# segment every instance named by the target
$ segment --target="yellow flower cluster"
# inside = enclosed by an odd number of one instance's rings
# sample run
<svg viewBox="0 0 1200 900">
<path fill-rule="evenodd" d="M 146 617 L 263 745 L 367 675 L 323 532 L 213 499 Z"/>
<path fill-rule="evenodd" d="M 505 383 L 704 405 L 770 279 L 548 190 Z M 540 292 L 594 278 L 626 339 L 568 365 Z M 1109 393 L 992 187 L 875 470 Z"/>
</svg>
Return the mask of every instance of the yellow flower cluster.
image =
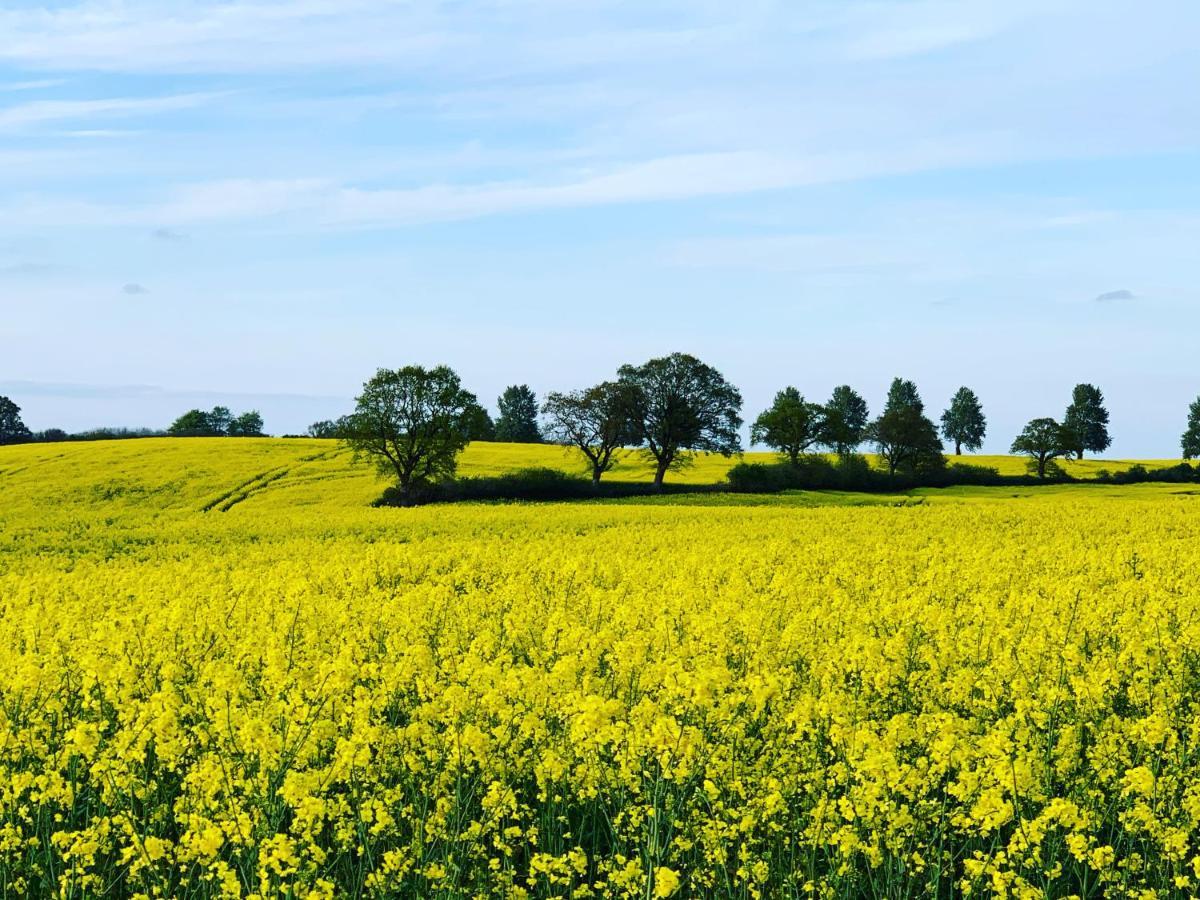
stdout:
<svg viewBox="0 0 1200 900">
<path fill-rule="evenodd" d="M 102 466 L 96 445 L 67 460 L 0 455 L 0 881 L 14 894 L 84 896 L 782 897 L 969 893 L 974 896 L 1192 896 L 1200 887 L 1200 499 L 1165 491 L 1121 498 L 1094 487 L 1029 499 L 844 507 L 601 504 L 370 509 L 336 480 L 258 489 L 225 511 L 208 501 L 270 466 L 231 472 L 215 450 L 183 469 L 123 447 Z"/>
</svg>

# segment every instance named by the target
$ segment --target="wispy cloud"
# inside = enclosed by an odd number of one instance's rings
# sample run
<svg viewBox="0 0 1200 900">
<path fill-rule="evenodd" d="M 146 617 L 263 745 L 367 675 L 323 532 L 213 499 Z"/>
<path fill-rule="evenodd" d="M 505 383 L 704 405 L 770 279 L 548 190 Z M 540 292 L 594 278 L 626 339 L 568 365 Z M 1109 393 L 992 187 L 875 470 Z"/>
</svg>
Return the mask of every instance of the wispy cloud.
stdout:
<svg viewBox="0 0 1200 900">
<path fill-rule="evenodd" d="M 1095 301 L 1099 303 L 1105 303 L 1121 301 L 1127 301 L 1136 299 L 1136 295 L 1132 291 L 1125 289 L 1120 289 L 1102 293 L 1095 297 Z"/>
<path fill-rule="evenodd" d="M 127 295 L 133 296 L 142 295 L 149 293 L 148 289 L 140 283 L 130 282 L 132 283 L 126 283 L 122 288 L 122 292 Z"/>
<path fill-rule="evenodd" d="M 135 117 L 191 108 L 207 103 L 225 94 L 215 92 L 199 92 L 156 97 L 130 97 L 83 100 L 53 100 L 33 101 L 0 109 L 0 130 L 18 130 L 53 122 L 94 119 L 104 117 Z"/>
<path fill-rule="evenodd" d="M 66 79 L 38 79 L 36 80 L 31 80 L 4 82 L 0 82 L 0 92 L 14 92 L 42 90 L 58 86 L 62 84 L 66 83 Z"/>
</svg>

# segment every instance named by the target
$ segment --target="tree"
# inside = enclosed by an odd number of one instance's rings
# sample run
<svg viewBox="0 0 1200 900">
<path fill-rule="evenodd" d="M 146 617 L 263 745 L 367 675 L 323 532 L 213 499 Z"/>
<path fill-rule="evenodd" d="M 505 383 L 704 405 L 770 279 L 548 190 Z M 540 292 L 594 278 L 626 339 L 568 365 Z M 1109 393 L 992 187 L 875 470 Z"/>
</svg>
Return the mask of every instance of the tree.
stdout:
<svg viewBox="0 0 1200 900">
<path fill-rule="evenodd" d="M 215 406 L 208 414 L 208 423 L 214 435 L 229 435 L 231 432 L 231 427 L 234 421 L 234 417 L 229 408 L 222 406 Z"/>
<path fill-rule="evenodd" d="M 472 414 L 468 428 L 468 432 L 470 441 L 496 441 L 496 426 L 488 412 L 481 406 L 476 406 Z"/>
<path fill-rule="evenodd" d="M 335 439 L 341 437 L 348 425 L 349 417 L 343 416 L 335 420 L 322 420 L 315 422 L 308 427 L 307 432 L 309 437 L 320 439 Z"/>
<path fill-rule="evenodd" d="M 821 444 L 828 447 L 840 456 L 845 457 L 853 453 L 865 438 L 869 415 L 868 407 L 864 399 L 848 385 L 843 385 L 834 389 L 832 397 L 823 407 Z"/>
<path fill-rule="evenodd" d="M 213 436 L 219 434 L 214 428 L 207 412 L 197 409 L 192 409 L 183 414 L 170 425 L 167 430 L 168 435 L 175 436 Z"/>
<path fill-rule="evenodd" d="M 364 386 L 356 401 L 355 412 L 348 418 L 342 438 L 358 457 L 372 459 L 382 474 L 394 474 L 403 493 L 408 493 L 414 487 L 454 475 L 458 455 L 469 442 L 469 430 L 478 406 L 477 397 L 462 388 L 458 375 L 445 365 L 429 369 L 419 366 L 408 366 L 397 370 L 380 369 Z"/>
<path fill-rule="evenodd" d="M 230 436 L 247 437 L 263 437 L 263 418 L 257 410 L 251 410 L 231 419 L 227 432 Z"/>
<path fill-rule="evenodd" d="M 751 428 L 751 443 L 764 444 L 786 455 L 793 465 L 798 464 L 800 456 L 820 441 L 823 433 L 823 409 L 821 405 L 807 402 L 796 388 L 789 386 L 776 394 L 772 406 L 759 415 Z"/>
<path fill-rule="evenodd" d="M 0 396 L 0 445 L 22 443 L 31 439 L 32 435 L 20 417 L 21 408 L 8 397 Z"/>
<path fill-rule="evenodd" d="M 537 443 L 543 440 L 537 422 L 538 405 L 535 393 L 526 385 L 513 385 L 508 387 L 498 399 L 500 415 L 495 424 L 496 440 L 504 442 L 527 443 Z"/>
<path fill-rule="evenodd" d="M 960 455 L 964 446 L 969 450 L 976 451 L 981 448 L 986 432 L 986 421 L 979 398 L 972 390 L 964 386 L 959 388 L 941 418 L 942 425 L 941 432 L 943 437 L 955 445 L 955 455 Z"/>
<path fill-rule="evenodd" d="M 1028 454 L 1031 458 L 1031 463 L 1039 478 L 1045 478 L 1049 468 L 1055 465 L 1053 461 L 1060 457 L 1068 458 L 1077 451 L 1078 436 L 1073 430 L 1051 418 L 1046 417 L 1031 420 L 1013 442 L 1010 451 L 1015 454 Z"/>
<path fill-rule="evenodd" d="M 590 466 L 593 485 L 598 485 L 603 474 L 615 464 L 614 451 L 638 440 L 630 421 L 635 405 L 632 386 L 618 382 L 604 382 L 585 390 L 566 393 L 549 393 L 542 409 L 548 421 L 547 435 L 553 440 L 577 448 L 586 458 Z"/>
<path fill-rule="evenodd" d="M 1186 430 L 1181 439 L 1183 458 L 1187 460 L 1200 456 L 1200 396 L 1190 404 Z"/>
<path fill-rule="evenodd" d="M 669 356 L 653 359 L 639 366 L 625 365 L 619 369 L 619 380 L 632 388 L 634 413 L 631 419 L 637 444 L 644 444 L 655 465 L 654 486 L 661 489 L 666 472 L 688 464 L 694 451 L 718 452 L 726 456 L 741 452 L 740 435 L 742 398 L 739 391 L 725 380 L 720 372 L 688 354 L 674 353 Z"/>
<path fill-rule="evenodd" d="M 896 377 L 891 385 L 884 411 L 868 428 L 867 436 L 876 446 L 878 453 L 887 465 L 891 475 L 901 472 L 912 475 L 942 468 L 945 464 L 941 442 L 935 425 L 924 413 L 924 405 L 913 382 Z"/>
<path fill-rule="evenodd" d="M 1079 437 L 1079 455 L 1082 459 L 1082 451 L 1087 450 L 1099 453 L 1107 449 L 1113 443 L 1108 432 L 1109 414 L 1104 405 L 1104 398 L 1100 389 L 1090 384 L 1079 384 L 1073 389 L 1072 402 L 1067 410 L 1062 424 Z"/>
</svg>

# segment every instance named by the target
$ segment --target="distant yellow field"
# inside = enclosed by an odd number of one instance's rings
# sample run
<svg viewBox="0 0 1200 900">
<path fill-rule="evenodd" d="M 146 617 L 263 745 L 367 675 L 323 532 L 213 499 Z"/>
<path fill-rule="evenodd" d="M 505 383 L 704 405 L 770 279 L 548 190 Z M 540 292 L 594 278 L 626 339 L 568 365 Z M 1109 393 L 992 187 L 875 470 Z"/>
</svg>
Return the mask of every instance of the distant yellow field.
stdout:
<svg viewBox="0 0 1200 900">
<path fill-rule="evenodd" d="M 253 497 L 255 505 L 286 507 L 328 503 L 335 498 L 348 505 L 364 505 L 377 497 L 386 484 L 369 466 L 352 464 L 350 453 L 333 440 L 286 439 L 166 438 L 87 443 L 30 444 L 0 448 L 0 478 L 25 472 L 25 478 L 5 478 L 7 497 L 20 497 L 24 491 L 109 491 L 114 502 L 142 502 L 146 490 L 156 490 L 155 504 L 191 508 L 211 502 L 233 506 Z M 544 466 L 580 474 L 585 471 L 577 452 L 554 445 L 474 443 L 460 456 L 460 475 L 495 475 L 525 467 Z M 692 466 L 667 474 L 670 482 L 689 484 L 716 484 L 740 458 L 700 453 Z M 606 480 L 651 482 L 652 468 L 637 451 L 626 451 Z M 1022 457 L 965 455 L 949 461 L 992 467 L 1006 475 L 1025 474 L 1027 465 Z M 1087 459 L 1062 463 L 1068 473 L 1079 478 L 1094 477 L 1099 470 L 1121 471 L 1138 461 Z M 740 459 L 767 463 L 780 458 L 773 453 L 747 453 Z M 1178 460 L 1140 461 L 1150 467 L 1176 464 Z M 87 488 L 66 488 L 83 480 Z M 69 501 L 81 499 L 71 494 L 58 499 Z"/>
</svg>

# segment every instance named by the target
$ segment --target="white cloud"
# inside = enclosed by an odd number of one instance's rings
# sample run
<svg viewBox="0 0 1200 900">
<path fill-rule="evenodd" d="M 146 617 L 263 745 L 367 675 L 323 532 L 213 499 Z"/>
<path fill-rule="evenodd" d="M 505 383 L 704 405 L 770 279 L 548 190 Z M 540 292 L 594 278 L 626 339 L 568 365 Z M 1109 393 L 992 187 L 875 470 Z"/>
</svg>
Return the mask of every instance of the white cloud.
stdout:
<svg viewBox="0 0 1200 900">
<path fill-rule="evenodd" d="M 93 119 L 103 117 L 135 117 L 196 107 L 226 95 L 216 92 L 199 92 L 157 97 L 130 97 L 83 100 L 48 100 L 27 102 L 0 109 L 0 130 L 10 131 L 24 129 L 52 122 Z"/>
</svg>

